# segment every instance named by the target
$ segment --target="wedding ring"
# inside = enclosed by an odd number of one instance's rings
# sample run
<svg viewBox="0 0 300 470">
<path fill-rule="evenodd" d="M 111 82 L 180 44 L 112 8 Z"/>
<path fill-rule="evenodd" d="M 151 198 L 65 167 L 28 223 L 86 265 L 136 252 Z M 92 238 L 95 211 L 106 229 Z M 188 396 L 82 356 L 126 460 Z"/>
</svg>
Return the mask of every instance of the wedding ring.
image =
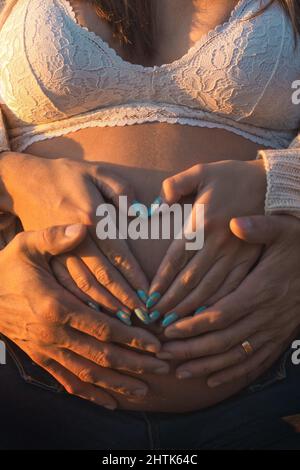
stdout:
<svg viewBox="0 0 300 470">
<path fill-rule="evenodd" d="M 254 353 L 254 349 L 250 343 L 250 342 L 246 340 L 242 343 L 242 347 L 246 354 L 248 355 L 252 355 Z"/>
</svg>

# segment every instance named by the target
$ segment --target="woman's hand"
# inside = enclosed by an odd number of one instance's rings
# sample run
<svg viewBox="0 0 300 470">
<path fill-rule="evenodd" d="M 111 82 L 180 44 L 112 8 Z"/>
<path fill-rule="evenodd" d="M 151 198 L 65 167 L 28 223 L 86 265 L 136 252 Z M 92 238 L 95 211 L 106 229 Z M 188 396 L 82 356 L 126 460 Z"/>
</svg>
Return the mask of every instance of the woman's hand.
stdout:
<svg viewBox="0 0 300 470">
<path fill-rule="evenodd" d="M 300 220 L 289 216 L 258 216 L 238 219 L 231 222 L 231 229 L 235 235 L 250 243 L 262 243 L 266 245 L 261 259 L 258 264 L 235 291 L 215 304 L 200 315 L 184 319 L 165 329 L 165 334 L 168 339 L 176 339 L 165 344 L 159 357 L 172 357 L 185 362 L 177 370 L 177 376 L 181 378 L 204 376 L 209 375 L 208 385 L 212 387 L 236 380 L 242 380 L 249 383 L 266 371 L 290 344 L 300 331 L 300 315 L 299 311 L 300 297 Z M 246 353 L 242 346 L 245 341 L 250 342 L 250 355 Z"/>
<path fill-rule="evenodd" d="M 82 241 L 86 233 L 85 227 L 80 224 L 67 227 L 61 226 L 34 232 L 21 232 L 0 253 L 0 271 L 2 275 L 0 285 L 0 331 L 14 342 L 30 356 L 32 360 L 45 369 L 61 383 L 68 392 L 109 408 L 116 407 L 118 395 L 123 394 L 134 400 L 147 395 L 147 385 L 141 380 L 126 374 L 139 374 L 148 373 L 161 374 L 168 373 L 168 365 L 150 354 L 160 351 L 160 343 L 150 332 L 134 327 L 127 327 L 117 320 L 88 307 L 58 284 L 53 276 L 49 263 L 51 257 L 72 249 Z M 116 392 L 113 396 L 108 392 Z"/>
<path fill-rule="evenodd" d="M 131 187 L 123 180 L 115 175 L 104 165 L 86 162 L 80 162 L 67 159 L 49 159 L 11 152 L 2 154 L 1 163 L 1 177 L 6 190 L 1 202 L 8 212 L 12 212 L 19 217 L 25 230 L 37 230 L 54 225 L 74 223 L 82 223 L 89 226 L 89 234 L 84 243 L 70 255 L 61 257 L 52 265 L 58 279 L 73 292 L 84 291 L 80 298 L 93 300 L 114 312 L 122 310 L 129 315 L 129 310 L 145 306 L 135 292 L 139 290 L 147 291 L 149 286 L 145 275 L 124 240 L 115 239 L 99 240 L 95 232 L 97 207 L 108 199 L 118 206 L 119 196 L 124 195 L 128 197 L 128 205 L 135 198 Z M 65 275 L 68 271 L 71 275 L 72 279 Z"/>
<path fill-rule="evenodd" d="M 189 251 L 185 249 L 186 239 L 174 240 L 168 250 L 150 287 L 150 296 L 157 297 L 155 293 L 159 293 L 161 297 L 155 307 L 161 314 L 165 314 L 163 325 L 165 326 L 192 312 L 214 303 L 237 287 L 247 274 L 260 255 L 261 248 L 257 245 L 249 245 L 233 236 L 229 228 L 230 219 L 237 216 L 263 213 L 266 187 L 264 166 L 262 162 L 258 161 L 245 162 L 237 161 L 225 161 L 216 163 L 197 165 L 164 181 L 162 193 L 162 201 L 170 205 L 181 200 L 184 196 L 195 194 L 195 200 L 191 216 L 194 231 L 200 228 L 195 226 L 200 203 L 205 205 L 204 233 L 205 237 L 203 249 L 196 251 Z"/>
</svg>

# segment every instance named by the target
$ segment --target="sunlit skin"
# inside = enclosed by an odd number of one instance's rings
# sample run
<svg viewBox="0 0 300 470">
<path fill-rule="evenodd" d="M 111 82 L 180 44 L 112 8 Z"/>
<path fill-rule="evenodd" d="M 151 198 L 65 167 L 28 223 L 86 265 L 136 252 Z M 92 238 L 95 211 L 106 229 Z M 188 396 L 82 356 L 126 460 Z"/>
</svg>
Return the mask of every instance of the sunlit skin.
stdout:
<svg viewBox="0 0 300 470">
<path fill-rule="evenodd" d="M 171 124 L 152 123 L 122 127 L 85 129 L 65 136 L 34 144 L 26 149 L 26 153 L 51 159 L 68 158 L 78 161 L 97 162 L 104 162 L 118 175 L 125 179 L 132 186 L 139 201 L 149 205 L 161 191 L 163 181 L 167 178 L 200 163 L 209 163 L 227 160 L 246 161 L 254 160 L 260 146 L 228 131 Z M 207 384 L 207 373 L 201 377 L 183 381 L 178 379 L 175 374 L 175 368 L 184 360 L 176 361 L 161 360 L 155 364 L 156 368 L 167 364 L 170 368 L 168 373 L 160 375 L 148 372 L 155 368 L 150 363 L 144 370 L 142 376 L 131 369 L 127 374 L 142 381 L 148 385 L 149 391 L 145 397 L 130 397 L 111 391 L 111 396 L 115 398 L 119 407 L 124 409 L 180 412 L 202 408 L 218 403 L 241 389 L 249 382 L 249 378 L 243 377 L 228 384 L 215 388 L 209 388 Z M 227 19 L 237 1 L 191 2 L 183 7 L 182 1 L 160 1 L 161 14 L 158 30 L 161 38 L 156 56 L 151 63 L 144 62 L 142 57 L 137 56 L 135 62 L 146 66 L 171 62 L 180 57 L 204 34 Z M 153 278 L 170 244 L 169 240 L 150 240 L 129 241 L 130 247 L 150 283 Z M 245 186 L 252 184 L 257 197 L 249 208 L 249 200 L 239 200 L 241 213 L 246 212 L 262 213 L 265 189 L 265 176 L 262 162 L 254 162 L 253 167 L 256 171 L 245 174 Z M 79 21 L 105 39 L 125 59 L 130 60 L 112 38 L 108 26 L 99 20 L 94 11 L 87 5 L 76 0 L 76 9 Z M 147 328 L 136 318 L 133 323 L 140 327 L 149 329 L 163 342 L 167 341 L 159 324 Z M 232 181 L 224 177 L 222 191 L 231 190 Z M 38 183 L 43 187 L 48 187 L 49 181 L 41 179 Z M 249 252 L 249 247 L 245 244 L 244 252 L 242 247 L 238 255 Z M 65 186 L 69 184 L 68 176 L 64 174 Z M 189 196 L 184 202 L 192 202 L 194 198 Z M 112 283 L 113 287 L 117 290 L 119 285 Z M 55 187 L 56 182 L 52 179 L 51 184 Z M 73 389 L 69 386 L 69 392 L 74 393 Z M 87 390 L 85 398 L 90 398 Z M 58 331 L 53 330 L 54 338 Z M 178 25 L 178 16 L 182 19 Z M 178 33 L 174 35 L 175 26 Z M 46 219 L 48 214 L 43 215 Z"/>
</svg>

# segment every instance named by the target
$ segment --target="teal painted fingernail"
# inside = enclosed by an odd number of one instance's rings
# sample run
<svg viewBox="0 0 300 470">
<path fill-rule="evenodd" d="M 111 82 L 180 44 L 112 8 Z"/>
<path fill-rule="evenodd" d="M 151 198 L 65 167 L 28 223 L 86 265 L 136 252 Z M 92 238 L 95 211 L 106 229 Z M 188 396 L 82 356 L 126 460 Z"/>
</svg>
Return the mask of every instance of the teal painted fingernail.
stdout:
<svg viewBox="0 0 300 470">
<path fill-rule="evenodd" d="M 153 322 L 157 321 L 160 317 L 160 312 L 158 310 L 154 310 L 156 311 L 151 312 L 149 316 L 150 316 L 151 322 Z"/>
<path fill-rule="evenodd" d="M 131 206 L 133 209 L 137 217 L 138 216 L 139 216 L 143 218 L 148 218 L 148 211 L 147 207 L 143 204 L 135 200 L 135 201 L 132 202 Z"/>
<path fill-rule="evenodd" d="M 202 306 L 200 307 L 195 311 L 194 316 L 199 314 L 203 312 L 203 311 L 207 309 L 207 306 Z"/>
<path fill-rule="evenodd" d="M 151 217 L 157 210 L 162 203 L 162 198 L 159 196 L 155 198 L 155 199 L 152 203 L 148 209 L 148 216 Z"/>
<path fill-rule="evenodd" d="M 150 318 L 147 312 L 143 310 L 140 308 L 136 308 L 134 311 L 136 315 L 143 323 L 148 324 L 151 322 Z"/>
<path fill-rule="evenodd" d="M 89 301 L 88 300 L 87 305 L 94 310 L 99 312 L 100 310 L 100 308 L 96 303 Z"/>
<path fill-rule="evenodd" d="M 173 323 L 179 318 L 177 314 L 174 312 L 166 316 L 162 322 L 162 326 L 165 327 L 166 327 Z"/>
<path fill-rule="evenodd" d="M 158 301 L 160 299 L 161 295 L 159 292 L 153 292 L 147 299 L 146 303 L 146 307 L 148 308 L 152 308 Z"/>
<path fill-rule="evenodd" d="M 119 310 L 116 314 L 116 315 L 122 322 L 128 326 L 131 326 L 132 324 L 130 317 L 130 314 L 121 310 Z"/>
<path fill-rule="evenodd" d="M 137 290 L 137 294 L 140 299 L 141 300 L 146 304 L 148 297 L 144 290 Z"/>
</svg>

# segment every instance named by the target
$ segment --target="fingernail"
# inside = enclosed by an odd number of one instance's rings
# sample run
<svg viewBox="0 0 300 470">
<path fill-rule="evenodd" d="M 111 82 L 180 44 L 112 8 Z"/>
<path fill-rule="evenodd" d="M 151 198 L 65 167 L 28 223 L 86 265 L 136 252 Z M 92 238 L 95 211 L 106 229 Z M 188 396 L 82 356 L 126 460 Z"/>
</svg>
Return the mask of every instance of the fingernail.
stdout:
<svg viewBox="0 0 300 470">
<path fill-rule="evenodd" d="M 169 372 L 169 368 L 167 367 L 161 367 L 154 370 L 155 375 L 156 374 L 161 375 L 168 374 Z"/>
<path fill-rule="evenodd" d="M 135 200 L 131 205 L 131 207 L 134 211 L 137 217 L 138 216 L 139 216 L 143 218 L 148 218 L 148 210 L 146 206 L 138 201 Z"/>
<path fill-rule="evenodd" d="M 160 346 L 158 345 L 152 344 L 150 344 L 145 346 L 145 350 L 152 353 L 158 354 L 158 353 Z"/>
<path fill-rule="evenodd" d="M 249 217 L 241 217 L 235 219 L 237 222 L 240 228 L 245 231 L 251 231 L 253 228 L 253 223 L 251 218 Z"/>
<path fill-rule="evenodd" d="M 176 374 L 177 378 L 180 379 L 187 379 L 192 377 L 192 374 L 188 371 L 184 370 L 182 371 L 178 371 Z"/>
<path fill-rule="evenodd" d="M 156 354 L 156 356 L 158 359 L 169 360 L 173 358 L 173 355 L 169 352 L 160 352 Z"/>
<path fill-rule="evenodd" d="M 147 299 L 146 303 L 146 307 L 148 308 L 152 308 L 158 301 L 160 299 L 161 295 L 159 292 L 153 292 Z"/>
<path fill-rule="evenodd" d="M 174 312 L 165 317 L 162 322 L 162 326 L 165 327 L 166 327 L 173 323 L 179 318 L 178 315 Z"/>
<path fill-rule="evenodd" d="M 156 310 L 152 312 L 151 312 L 149 316 L 150 316 L 151 322 L 153 322 L 157 321 L 160 317 L 160 312 Z"/>
<path fill-rule="evenodd" d="M 203 312 L 203 311 L 207 309 L 207 306 L 203 306 L 199 307 L 194 313 L 194 316 L 199 314 Z"/>
<path fill-rule="evenodd" d="M 112 405 L 103 405 L 106 409 L 111 410 L 115 410 L 116 408 L 116 406 Z"/>
<path fill-rule="evenodd" d="M 97 304 L 90 301 L 88 301 L 87 304 L 90 308 L 94 309 L 94 310 L 99 312 L 100 310 L 100 308 Z"/>
<path fill-rule="evenodd" d="M 65 230 L 65 236 L 69 238 L 73 238 L 77 236 L 82 230 L 82 224 L 73 224 L 68 226 L 67 226 Z"/>
<path fill-rule="evenodd" d="M 136 308 L 134 311 L 136 315 L 140 320 L 146 324 L 149 324 L 151 321 L 149 316 L 148 313 L 140 308 Z"/>
<path fill-rule="evenodd" d="M 218 380 L 211 379 L 210 381 L 209 379 L 207 383 L 210 388 L 214 388 L 221 385 L 221 382 L 217 381 Z"/>
<path fill-rule="evenodd" d="M 119 319 L 121 321 L 128 326 L 131 326 L 132 324 L 130 317 L 130 314 L 122 311 L 123 310 L 119 310 L 116 314 L 116 315 Z"/>
<path fill-rule="evenodd" d="M 133 391 L 132 394 L 133 395 L 138 397 L 142 397 L 146 396 L 147 392 L 147 390 L 145 389 L 137 389 Z"/>
<path fill-rule="evenodd" d="M 153 201 L 148 209 L 148 216 L 150 217 L 155 214 L 159 207 L 162 203 L 162 199 L 159 195 L 158 197 L 156 197 L 154 201 Z"/>
<path fill-rule="evenodd" d="M 144 290 L 137 290 L 137 294 L 140 299 L 141 300 L 146 304 L 148 297 Z"/>
</svg>

